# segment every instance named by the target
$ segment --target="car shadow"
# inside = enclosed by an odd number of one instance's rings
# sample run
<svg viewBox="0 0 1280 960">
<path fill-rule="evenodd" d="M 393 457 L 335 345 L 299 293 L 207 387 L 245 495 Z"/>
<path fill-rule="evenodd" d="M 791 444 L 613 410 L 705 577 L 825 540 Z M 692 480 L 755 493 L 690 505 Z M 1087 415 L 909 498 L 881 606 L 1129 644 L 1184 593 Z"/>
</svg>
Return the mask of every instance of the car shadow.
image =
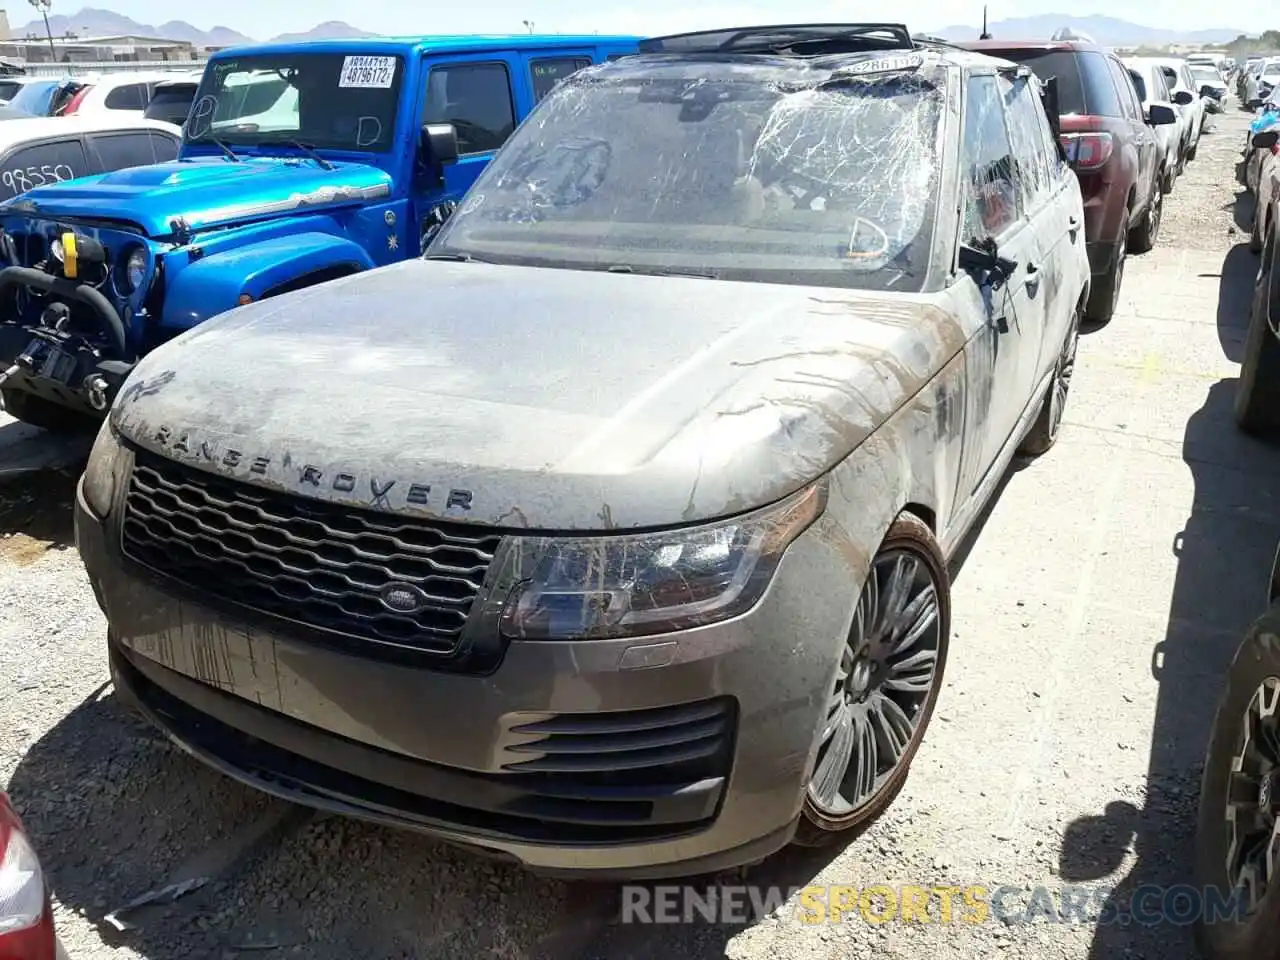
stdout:
<svg viewBox="0 0 1280 960">
<path fill-rule="evenodd" d="M 1236 431 L 1231 411 L 1237 381 L 1229 378 L 1212 384 L 1200 409 L 1187 421 L 1181 453 L 1196 486 L 1190 514 L 1169 545 L 1178 563 L 1165 634 L 1151 652 L 1151 671 L 1158 688 L 1146 782 L 1133 785 L 1141 801 L 1115 800 L 1098 812 L 1070 823 L 1061 843 L 1059 870 L 1063 882 L 1096 885 L 1107 898 L 1102 915 L 1116 918 L 1096 926 L 1089 956 L 1095 960 L 1134 956 L 1181 960 L 1195 957 L 1184 911 L 1167 898 L 1171 888 L 1191 882 L 1195 819 L 1203 754 L 1223 677 L 1241 636 L 1262 605 L 1270 564 L 1280 533 L 1280 452 Z M 1163 906 L 1175 917 L 1148 926 L 1140 922 L 1148 911 L 1157 917 Z"/>
<path fill-rule="evenodd" d="M 1242 187 L 1228 205 L 1232 215 L 1233 222 L 1237 230 L 1247 237 L 1252 233 L 1256 206 L 1256 198 L 1252 192 Z M 1243 185 L 1243 161 L 1241 161 L 1241 170 L 1238 174 L 1237 179 Z"/>
<path fill-rule="evenodd" d="M 310 811 L 243 786 L 184 754 L 127 709 L 107 684 L 64 717 L 20 758 L 7 787 L 30 831 L 60 905 L 91 924 L 106 945 L 145 958 L 222 957 L 252 950 L 263 956 L 305 955 L 311 960 L 346 960 L 353 956 L 435 958 L 498 956 L 534 960 L 580 960 L 618 956 L 663 960 L 675 956 L 721 957 L 730 939 L 769 914 L 728 914 L 727 921 L 655 924 L 624 922 L 624 890 L 619 884 L 566 882 L 539 877 L 509 863 L 483 858 L 412 833 Z M 844 848 L 838 845 L 820 850 L 788 849 L 747 871 L 677 881 L 704 892 L 711 886 L 746 883 L 789 891 L 809 884 Z M 106 917 L 143 893 L 202 878 L 207 882 L 176 899 L 121 915 L 131 928 L 119 931 Z"/>
<path fill-rule="evenodd" d="M 70 547 L 74 542 L 73 505 L 79 470 L 50 469 L 26 472 L 10 477 L 0 476 L 0 558 L 23 565 L 35 560 L 47 550 Z"/>
<path fill-rule="evenodd" d="M 1223 353 L 1232 362 L 1239 363 L 1243 361 L 1244 344 L 1247 333 L 1254 281 L 1258 270 L 1259 257 L 1249 251 L 1247 244 L 1237 244 L 1228 251 L 1221 268 L 1216 319 L 1217 330 Z"/>
</svg>

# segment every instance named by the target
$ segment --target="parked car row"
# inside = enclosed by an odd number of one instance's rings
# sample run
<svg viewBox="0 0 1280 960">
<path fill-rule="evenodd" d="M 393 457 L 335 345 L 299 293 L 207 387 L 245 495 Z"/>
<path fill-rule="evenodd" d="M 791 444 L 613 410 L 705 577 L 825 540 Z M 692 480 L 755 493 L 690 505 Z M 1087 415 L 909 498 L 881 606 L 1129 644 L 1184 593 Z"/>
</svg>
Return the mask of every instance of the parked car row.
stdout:
<svg viewBox="0 0 1280 960">
<path fill-rule="evenodd" d="M 988 39 L 963 46 L 1027 65 L 1044 80 L 1055 79 L 1063 142 L 1084 193 L 1085 231 L 1093 278 L 1091 297 L 1086 309 L 1086 318 L 1103 323 L 1111 318 L 1117 305 L 1128 254 L 1149 252 L 1158 237 L 1164 196 L 1195 154 L 1204 125 L 1204 100 L 1188 87 L 1193 82 L 1184 61 L 1141 59 L 1126 64 L 1107 49 L 1086 41 L 1020 42 Z"/>
</svg>

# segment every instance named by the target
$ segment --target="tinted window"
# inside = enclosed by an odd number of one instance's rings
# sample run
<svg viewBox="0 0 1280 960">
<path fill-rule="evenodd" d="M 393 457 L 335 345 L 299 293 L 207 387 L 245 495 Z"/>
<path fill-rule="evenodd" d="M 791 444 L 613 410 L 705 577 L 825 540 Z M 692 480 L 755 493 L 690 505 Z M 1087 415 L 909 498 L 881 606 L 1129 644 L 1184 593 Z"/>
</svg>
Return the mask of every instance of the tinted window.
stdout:
<svg viewBox="0 0 1280 960">
<path fill-rule="evenodd" d="M 156 131 L 150 131 L 149 135 L 155 159 L 155 162 L 167 162 L 177 158 L 180 145 L 178 139 Z"/>
<path fill-rule="evenodd" d="M 1014 171 L 1026 208 L 1030 211 L 1050 190 L 1050 165 L 1047 157 L 1038 113 L 1042 112 L 1038 93 L 1028 78 L 1020 78 L 1013 85 L 1001 79 L 1000 85 L 1005 97 L 1014 158 Z"/>
<path fill-rule="evenodd" d="M 22 85 L 21 82 L 14 80 L 0 80 L 0 99 L 9 100 L 19 91 Z"/>
<path fill-rule="evenodd" d="M 1059 109 L 1062 114 L 1088 114 L 1112 117 L 1122 116 L 1119 98 L 1108 67 L 1108 58 L 1093 51 L 1039 50 L 1014 50 L 1000 50 L 996 55 L 1028 66 L 1043 80 L 1057 77 Z"/>
<path fill-rule="evenodd" d="M 1169 102 L 1171 96 L 1167 82 L 1162 72 L 1157 69 L 1151 69 L 1149 72 L 1151 83 L 1151 101 Z"/>
<path fill-rule="evenodd" d="M 0 163 L 0 199 L 9 199 L 34 187 L 83 176 L 91 172 L 82 144 L 79 139 L 68 139 L 31 145 L 12 151 Z"/>
<path fill-rule="evenodd" d="M 1139 100 L 1146 102 L 1149 98 L 1145 83 L 1141 74 L 1136 70 L 1132 69 L 1128 69 L 1129 76 L 1135 88 Z"/>
<path fill-rule="evenodd" d="M 1142 109 L 1139 101 L 1136 96 L 1133 84 L 1127 72 L 1119 62 L 1107 57 L 1107 62 L 1112 74 L 1121 105 L 1122 115 L 1131 120 L 1140 122 L 1142 118 Z"/>
<path fill-rule="evenodd" d="M 132 133 L 90 137 L 90 146 L 101 173 L 131 167 L 149 165 L 161 159 L 172 159 L 171 155 L 162 157 L 157 155 L 158 142 L 162 144 L 159 137 L 153 137 L 150 131 L 136 131 Z"/>
<path fill-rule="evenodd" d="M 970 184 L 965 211 L 964 236 L 969 239 L 996 236 L 1013 224 L 1019 216 L 1019 196 L 1015 183 L 1014 156 L 1005 120 L 1001 95 L 995 76 L 976 76 L 969 79 L 965 116 L 962 163 Z"/>
<path fill-rule="evenodd" d="M 149 95 L 146 83 L 121 85 L 107 93 L 104 104 L 107 109 L 122 110 L 143 110 L 146 106 Z"/>
<path fill-rule="evenodd" d="M 188 85 L 177 85 L 157 88 L 144 113 L 144 117 L 181 125 L 186 122 L 197 86 L 193 83 Z"/>
<path fill-rule="evenodd" d="M 554 87 L 558 83 L 578 70 L 590 65 L 591 61 L 587 58 L 566 58 L 542 59 L 533 61 L 530 66 L 532 83 L 535 102 L 541 101 Z"/>
<path fill-rule="evenodd" d="M 515 115 L 507 67 L 501 63 L 479 64 L 472 63 L 443 66 L 432 69 L 429 74 L 424 123 L 451 123 L 456 127 L 460 153 L 477 153 L 497 150 L 511 134 L 515 127 Z"/>
</svg>

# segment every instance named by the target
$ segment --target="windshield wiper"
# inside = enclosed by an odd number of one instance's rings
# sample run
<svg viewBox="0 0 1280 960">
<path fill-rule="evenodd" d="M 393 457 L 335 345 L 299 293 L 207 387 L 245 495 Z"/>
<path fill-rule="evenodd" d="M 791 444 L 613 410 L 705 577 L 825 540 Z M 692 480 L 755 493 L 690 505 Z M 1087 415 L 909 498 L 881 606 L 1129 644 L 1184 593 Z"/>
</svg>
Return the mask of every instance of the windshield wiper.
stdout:
<svg viewBox="0 0 1280 960">
<path fill-rule="evenodd" d="M 716 279 L 716 273 L 704 271 L 688 271 L 665 268 L 643 268 L 637 269 L 629 264 L 615 264 L 607 267 L 607 272 L 614 273 L 636 274 L 658 276 L 682 277 L 704 279 Z"/>
<path fill-rule="evenodd" d="M 463 253 L 449 253 L 439 254 L 434 254 L 426 255 L 421 258 L 425 260 L 464 263 L 486 263 L 469 254 Z"/>
<path fill-rule="evenodd" d="M 234 162 L 242 162 L 242 158 L 235 154 L 229 145 L 224 141 L 210 134 L 201 137 L 187 140 L 188 144 L 200 144 L 211 143 L 219 147 L 228 158 Z"/>
<path fill-rule="evenodd" d="M 304 152 L 319 165 L 322 169 L 329 170 L 335 169 L 334 165 L 317 153 L 314 146 L 297 140 L 285 138 L 269 138 L 259 142 L 263 144 L 279 144 L 293 147 Z"/>
</svg>

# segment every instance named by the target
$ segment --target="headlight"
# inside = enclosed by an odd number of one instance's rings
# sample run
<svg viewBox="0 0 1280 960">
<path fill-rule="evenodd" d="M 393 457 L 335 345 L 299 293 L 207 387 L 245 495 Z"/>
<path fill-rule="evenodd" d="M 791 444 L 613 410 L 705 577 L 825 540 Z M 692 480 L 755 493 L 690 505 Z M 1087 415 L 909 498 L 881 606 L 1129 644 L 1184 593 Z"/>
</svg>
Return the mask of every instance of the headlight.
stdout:
<svg viewBox="0 0 1280 960">
<path fill-rule="evenodd" d="M 519 538 L 516 562 L 525 572 L 506 606 L 501 631 L 511 638 L 560 640 L 633 636 L 668 632 L 728 619 L 749 610 L 763 595 L 786 548 L 822 513 L 826 494 L 825 484 L 816 484 L 768 508 L 727 521 L 694 528 L 644 534 L 574 538 Z"/>
<path fill-rule="evenodd" d="M 108 419 L 103 422 L 92 449 L 83 475 L 82 486 L 85 499 L 91 510 L 101 519 L 108 518 L 114 501 L 116 478 L 124 456 L 124 449 L 114 432 Z"/>
<path fill-rule="evenodd" d="M 64 262 L 64 248 L 60 238 L 54 238 L 50 243 L 50 253 L 53 258 L 60 263 Z"/>
<path fill-rule="evenodd" d="M 143 284 L 147 270 L 147 258 L 145 250 L 141 247 L 135 247 L 128 257 L 125 264 L 125 278 L 129 291 L 136 291 Z"/>
</svg>

